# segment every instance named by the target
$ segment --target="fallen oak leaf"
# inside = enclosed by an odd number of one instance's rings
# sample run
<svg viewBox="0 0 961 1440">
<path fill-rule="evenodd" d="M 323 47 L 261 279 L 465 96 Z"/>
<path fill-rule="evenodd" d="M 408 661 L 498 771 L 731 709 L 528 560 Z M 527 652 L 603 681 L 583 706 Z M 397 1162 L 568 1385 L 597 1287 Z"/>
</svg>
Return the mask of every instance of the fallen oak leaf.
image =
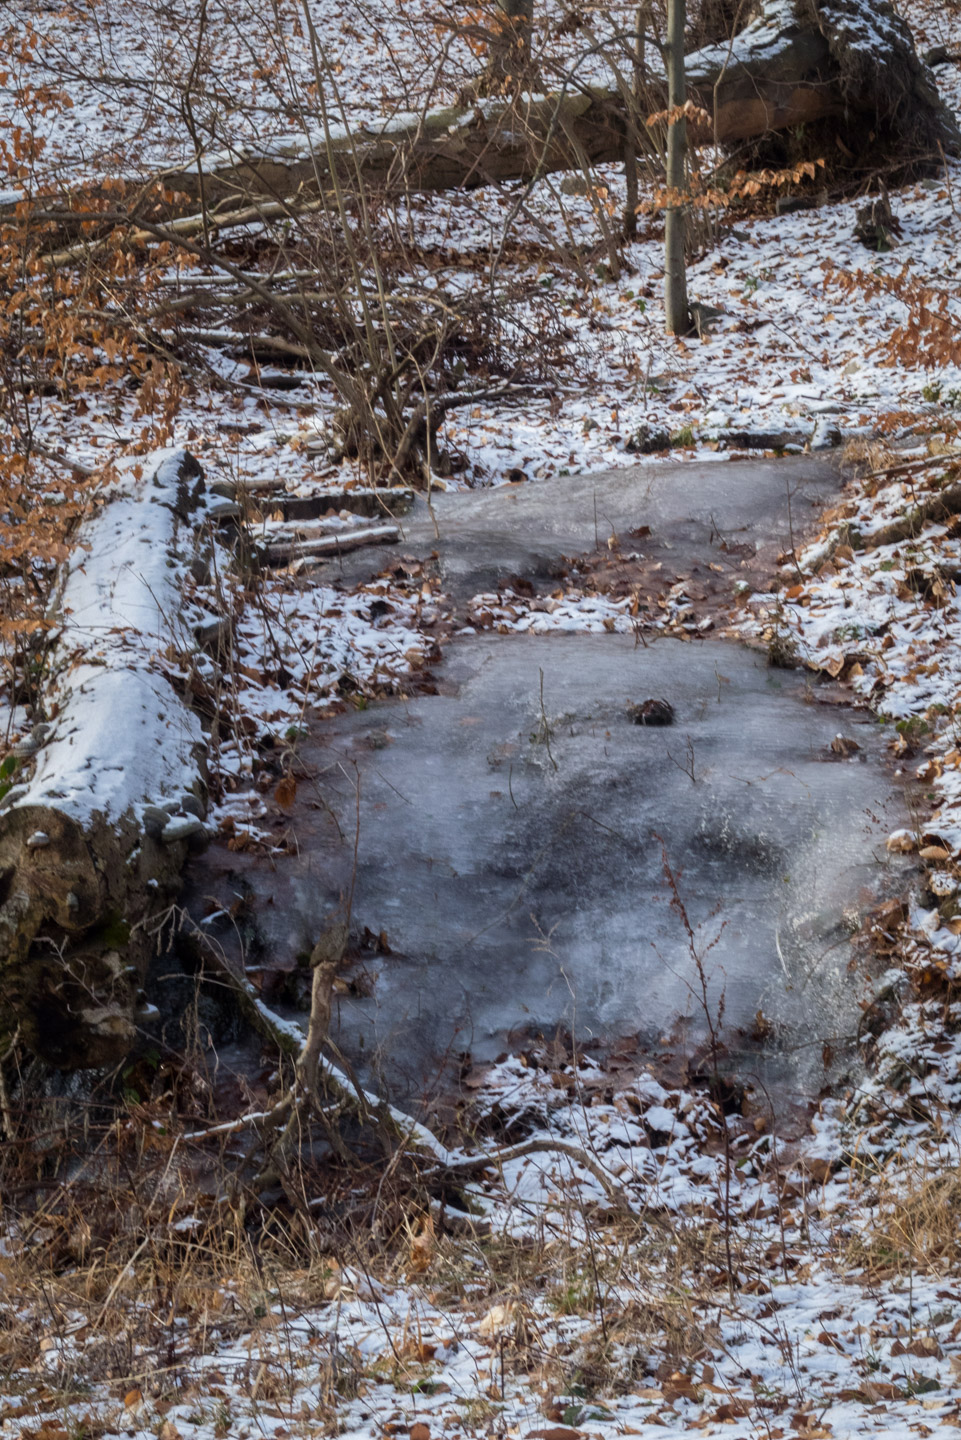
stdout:
<svg viewBox="0 0 961 1440">
<path fill-rule="evenodd" d="M 274 800 L 284 809 L 290 809 L 296 799 L 297 789 L 297 782 L 291 774 L 285 774 L 279 782 L 274 791 Z"/>
<path fill-rule="evenodd" d="M 749 1413 L 749 1405 L 741 1399 L 735 1398 L 730 1401 L 718 1407 L 713 1417 L 715 1421 L 723 1422 L 746 1417 Z"/>
<path fill-rule="evenodd" d="M 582 1440 L 582 1431 L 563 1426 L 541 1428 L 527 1433 L 526 1440 Z"/>
</svg>

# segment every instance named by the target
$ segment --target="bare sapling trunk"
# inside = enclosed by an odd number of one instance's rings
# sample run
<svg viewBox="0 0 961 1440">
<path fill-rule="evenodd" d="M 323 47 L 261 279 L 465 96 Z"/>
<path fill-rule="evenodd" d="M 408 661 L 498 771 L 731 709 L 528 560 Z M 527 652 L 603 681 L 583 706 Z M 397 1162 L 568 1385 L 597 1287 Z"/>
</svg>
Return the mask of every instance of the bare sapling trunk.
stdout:
<svg viewBox="0 0 961 1440">
<path fill-rule="evenodd" d="M 669 121 L 667 143 L 666 180 L 668 193 L 665 217 L 665 322 L 667 334 L 686 335 L 690 326 L 686 279 L 685 245 L 686 207 L 683 198 L 686 186 L 686 119 L 679 112 L 687 101 L 684 54 L 686 8 L 685 0 L 668 0 L 667 41 L 665 53 L 668 82 Z"/>
<path fill-rule="evenodd" d="M 623 217 L 623 235 L 626 240 L 634 240 L 637 234 L 637 217 L 639 202 L 638 156 L 642 106 L 645 90 L 646 33 L 651 21 L 651 0 L 644 0 L 636 12 L 635 25 L 631 103 L 627 117 L 625 145 L 625 182 L 626 196 Z"/>
</svg>

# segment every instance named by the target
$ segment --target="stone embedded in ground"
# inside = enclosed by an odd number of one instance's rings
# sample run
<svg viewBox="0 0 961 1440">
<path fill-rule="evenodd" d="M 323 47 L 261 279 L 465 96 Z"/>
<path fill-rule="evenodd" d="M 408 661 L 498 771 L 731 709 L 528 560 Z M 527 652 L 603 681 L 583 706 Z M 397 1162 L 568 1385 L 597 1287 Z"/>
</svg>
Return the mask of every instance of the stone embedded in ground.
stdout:
<svg viewBox="0 0 961 1440">
<path fill-rule="evenodd" d="M 664 699 L 650 698 L 638 704 L 634 704 L 628 707 L 628 713 L 634 724 L 647 726 L 667 726 L 673 724 L 675 719 L 675 713 L 671 704 Z"/>
</svg>

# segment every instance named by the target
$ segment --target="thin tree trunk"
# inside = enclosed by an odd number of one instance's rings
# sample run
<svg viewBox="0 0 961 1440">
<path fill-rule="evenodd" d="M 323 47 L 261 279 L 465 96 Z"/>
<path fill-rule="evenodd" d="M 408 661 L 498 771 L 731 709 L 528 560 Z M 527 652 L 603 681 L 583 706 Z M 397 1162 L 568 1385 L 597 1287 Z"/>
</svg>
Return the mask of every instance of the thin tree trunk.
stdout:
<svg viewBox="0 0 961 1440">
<path fill-rule="evenodd" d="M 495 37 L 490 48 L 490 74 L 505 88 L 515 86 L 530 68 L 531 40 L 533 21 L 533 0 L 498 0 Z"/>
<path fill-rule="evenodd" d="M 650 22 L 651 0 L 644 0 L 636 12 L 632 83 L 631 87 L 632 101 L 627 118 L 625 152 L 626 197 L 623 218 L 624 239 L 631 240 L 636 238 L 639 194 L 638 159 L 639 139 L 638 130 L 641 123 L 641 108 L 645 85 L 644 73 L 645 69 L 646 30 Z"/>
<path fill-rule="evenodd" d="M 669 0 L 666 55 L 668 82 L 668 105 L 672 113 L 668 129 L 666 175 L 668 198 L 665 219 L 665 325 L 668 334 L 687 334 L 690 325 L 686 280 L 685 246 L 686 206 L 681 198 L 686 188 L 685 164 L 686 158 L 686 119 L 676 117 L 674 112 L 687 103 L 684 55 L 684 37 L 686 13 L 685 0 Z"/>
</svg>

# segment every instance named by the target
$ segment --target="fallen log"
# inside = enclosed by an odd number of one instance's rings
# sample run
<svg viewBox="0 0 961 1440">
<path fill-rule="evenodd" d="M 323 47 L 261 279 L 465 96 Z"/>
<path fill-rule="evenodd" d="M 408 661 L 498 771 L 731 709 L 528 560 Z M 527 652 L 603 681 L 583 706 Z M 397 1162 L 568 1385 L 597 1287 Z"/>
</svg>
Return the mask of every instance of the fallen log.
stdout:
<svg viewBox="0 0 961 1440">
<path fill-rule="evenodd" d="M 203 157 L 203 163 L 173 167 L 131 187 L 135 197 L 122 213 L 129 219 L 181 225 L 184 237 L 216 225 L 220 213 L 228 224 L 267 220 L 311 206 L 333 178 L 348 190 L 362 184 L 390 193 L 469 188 L 624 159 L 626 139 L 633 126 L 624 87 L 583 84 L 575 68 L 553 94 L 486 99 L 425 114 L 400 116 L 379 128 L 328 127 L 269 147 L 240 147 Z M 689 97 L 710 119 L 698 137 L 728 148 L 790 131 L 792 159 L 818 158 L 826 144 L 834 160 L 860 168 L 910 169 L 961 152 L 961 129 L 939 96 L 933 74 L 917 54 L 909 27 L 884 0 L 762 0 L 749 22 L 731 39 L 701 48 L 685 58 Z M 44 220 L 58 223 L 59 237 L 90 226 L 88 203 L 98 195 L 95 188 L 72 197 L 69 207 L 57 212 L 44 200 Z M 644 78 L 653 107 L 664 103 L 665 78 L 649 68 Z M 99 197 L 111 203 L 104 228 L 116 223 L 117 183 Z M 623 45 L 611 41 L 612 61 L 621 63 Z M 200 203 L 205 217 L 189 215 Z M 10 201 L 0 211 L 13 213 Z"/>
<path fill-rule="evenodd" d="M 206 748 L 198 719 L 178 697 L 156 663 L 156 652 L 181 638 L 200 618 L 185 611 L 183 581 L 201 546 L 202 480 L 199 464 L 185 451 L 171 450 L 121 462 L 101 507 L 83 524 L 58 592 L 55 639 L 42 723 L 14 749 L 24 774 L 0 801 L 0 1037 L 19 1031 L 20 1044 L 54 1066 L 69 1069 L 115 1064 L 133 1045 L 155 922 L 175 896 L 186 854 L 204 838 Z"/>
<path fill-rule="evenodd" d="M 689 97 L 710 116 L 710 133 L 701 136 L 725 147 L 830 119 L 843 151 L 856 158 L 870 146 L 911 163 L 961 151 L 961 130 L 938 94 L 933 74 L 916 53 L 910 29 L 885 0 L 763 0 L 748 24 L 733 38 L 686 56 Z M 335 172 L 343 183 L 363 181 L 388 190 L 401 185 L 426 191 L 475 186 L 623 159 L 627 127 L 625 99 L 617 87 L 582 87 L 574 76 L 561 91 L 543 97 L 488 101 L 396 121 L 373 134 L 321 133 L 274 149 L 207 157 L 202 173 L 208 203 L 237 201 L 238 197 L 308 195 Z M 165 174 L 166 184 L 199 200 L 201 191 L 197 167 L 185 167 Z M 663 101 L 666 81 L 655 72 L 646 77 L 655 103 Z"/>
<path fill-rule="evenodd" d="M 751 21 L 731 40 L 699 49 L 685 59 L 690 99 L 711 118 L 698 138 L 727 147 L 830 120 L 840 153 L 855 162 L 871 151 L 888 163 L 916 164 L 961 152 L 961 129 L 939 96 L 933 74 L 917 54 L 909 28 L 888 3 L 861 0 L 764 0 Z M 402 187 L 429 192 L 517 179 L 623 159 L 628 126 L 624 94 L 615 86 L 581 86 L 573 76 L 562 90 L 545 96 L 486 101 L 395 121 L 374 133 L 324 132 L 259 152 L 251 149 L 205 158 L 202 182 L 206 203 L 234 204 L 240 198 L 310 196 L 335 173 L 342 184 L 366 183 L 388 191 Z M 195 200 L 201 199 L 201 176 L 195 166 L 167 171 L 164 183 Z M 662 75 L 648 74 L 649 95 L 656 105 L 664 101 L 666 83 Z"/>
<path fill-rule="evenodd" d="M 269 567 L 278 567 L 299 559 L 314 559 L 329 556 L 334 557 L 366 546 L 398 543 L 401 531 L 394 525 L 379 525 L 324 534 L 288 534 L 275 541 L 271 541 L 269 530 L 266 535 L 266 544 L 263 536 L 259 537 L 253 548 L 261 563 Z"/>
</svg>

